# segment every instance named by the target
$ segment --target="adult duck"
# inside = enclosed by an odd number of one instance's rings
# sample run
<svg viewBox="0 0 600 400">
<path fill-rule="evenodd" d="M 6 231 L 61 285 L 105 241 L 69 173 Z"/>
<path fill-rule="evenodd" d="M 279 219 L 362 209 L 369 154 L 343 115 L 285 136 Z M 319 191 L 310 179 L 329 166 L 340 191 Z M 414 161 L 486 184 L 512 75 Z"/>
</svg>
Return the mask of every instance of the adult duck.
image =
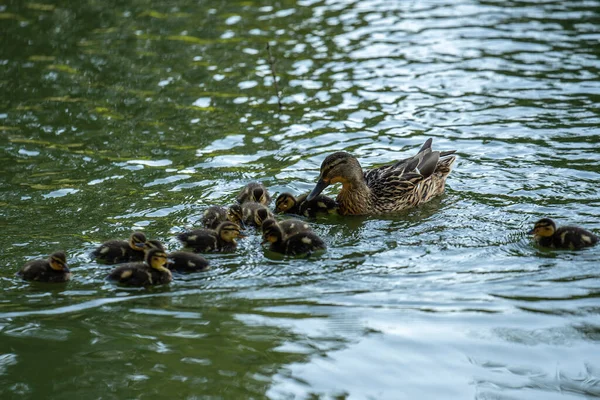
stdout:
<svg viewBox="0 0 600 400">
<path fill-rule="evenodd" d="M 356 158 L 347 152 L 336 152 L 326 157 L 321 166 L 320 173 L 316 186 L 307 198 L 307 202 L 313 200 L 329 185 L 342 182 L 342 188 L 337 197 L 338 207 L 338 213 L 342 215 L 382 214 L 396 212 L 422 204 L 443 193 L 445 188 L 445 182 L 455 160 L 454 150 L 440 152 L 431 150 L 432 139 L 430 138 L 423 145 L 416 155 L 382 167 L 364 171 Z"/>
</svg>

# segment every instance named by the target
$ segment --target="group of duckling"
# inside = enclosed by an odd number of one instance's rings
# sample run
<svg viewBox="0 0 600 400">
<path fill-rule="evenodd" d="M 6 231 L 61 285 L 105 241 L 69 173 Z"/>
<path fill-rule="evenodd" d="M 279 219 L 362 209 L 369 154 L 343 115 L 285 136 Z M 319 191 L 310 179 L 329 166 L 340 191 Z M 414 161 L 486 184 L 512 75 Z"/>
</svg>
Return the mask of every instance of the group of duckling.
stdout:
<svg viewBox="0 0 600 400">
<path fill-rule="evenodd" d="M 276 220 L 273 212 L 268 207 L 272 198 L 262 183 L 253 182 L 245 186 L 237 196 L 237 203 L 229 207 L 213 206 L 207 209 L 202 218 L 203 228 L 184 232 L 176 236 L 186 247 L 194 250 L 166 253 L 163 244 L 156 240 L 148 240 L 143 232 L 134 232 L 128 240 L 113 240 L 103 243 L 92 253 L 93 257 L 107 264 L 124 263 L 113 270 L 107 278 L 129 286 L 144 286 L 168 283 L 172 280 L 171 271 L 186 272 L 207 270 L 208 261 L 196 253 L 215 252 L 233 252 L 237 247 L 236 239 L 244 237 L 241 230 L 252 225 L 262 230 L 263 244 L 268 243 L 271 251 L 287 255 L 309 254 L 326 248 L 324 241 L 315 234 L 308 223 L 298 219 Z M 297 197 L 289 193 L 281 193 L 275 201 L 275 213 L 294 214 L 305 217 L 313 217 L 320 213 L 336 212 L 341 215 L 374 215 L 398 212 L 424 203 L 444 192 L 446 179 L 455 160 L 454 151 L 435 151 L 431 150 L 432 139 L 428 139 L 415 155 L 388 165 L 364 171 L 355 157 L 346 152 L 336 152 L 326 157 L 321 166 L 317 184 L 311 192 Z M 539 246 L 560 249 L 580 249 L 598 244 L 598 236 L 582 228 L 571 226 L 557 228 L 551 219 L 545 218 L 536 222 L 530 233 Z M 52 253 L 47 260 L 34 260 L 25 264 L 17 274 L 27 280 L 51 282 L 65 282 L 71 278 L 64 251 Z M 342 186 L 336 200 L 320 194 L 326 187 L 340 182 Z"/>
<path fill-rule="evenodd" d="M 190 251 L 178 251 L 167 253 L 162 243 L 158 240 L 148 239 L 144 233 L 137 231 L 132 233 L 128 240 L 110 240 L 100 245 L 91 253 L 91 257 L 104 264 L 120 264 L 108 274 L 107 279 L 129 286 L 145 286 L 169 283 L 173 279 L 172 272 L 186 273 L 204 271 L 208 269 L 208 261 L 198 253 L 221 252 L 234 252 L 237 247 L 236 239 L 246 237 L 241 231 L 250 225 L 262 229 L 263 243 L 268 243 L 271 251 L 287 255 L 296 255 L 309 254 L 326 248 L 324 241 L 315 234 L 309 224 L 298 219 L 276 220 L 275 213 L 295 213 L 305 216 L 315 216 L 319 213 L 335 211 L 337 205 L 336 201 L 323 195 L 316 196 L 311 202 L 306 200 L 307 195 L 296 197 L 289 193 L 283 193 L 277 197 L 274 213 L 267 206 L 272 199 L 265 186 L 260 183 L 253 182 L 245 186 L 237 197 L 237 203 L 227 208 L 219 206 L 211 206 L 204 213 L 201 220 L 203 228 L 182 232 L 176 236 Z M 29 262 L 16 274 L 27 280 L 50 282 L 65 282 L 71 279 L 71 273 L 67 265 L 65 252 L 55 252 L 46 260 L 35 260 Z"/>
</svg>

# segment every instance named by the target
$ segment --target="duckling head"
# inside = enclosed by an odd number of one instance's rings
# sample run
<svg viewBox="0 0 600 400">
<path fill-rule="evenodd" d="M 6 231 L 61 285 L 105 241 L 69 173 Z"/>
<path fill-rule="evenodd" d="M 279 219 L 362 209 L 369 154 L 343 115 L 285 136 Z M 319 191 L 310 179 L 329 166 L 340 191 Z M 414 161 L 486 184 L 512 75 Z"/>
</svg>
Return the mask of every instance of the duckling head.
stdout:
<svg viewBox="0 0 600 400">
<path fill-rule="evenodd" d="M 145 244 L 147 240 L 145 234 L 142 232 L 137 231 L 132 233 L 129 240 L 129 244 L 132 249 L 138 251 L 144 251 L 145 247 Z"/>
<path fill-rule="evenodd" d="M 264 221 L 268 219 L 271 215 L 269 211 L 265 206 L 264 208 L 260 208 L 256 210 L 254 217 L 254 218 L 256 225 L 260 227 L 263 223 Z"/>
<path fill-rule="evenodd" d="M 220 216 L 219 211 L 220 210 L 216 207 L 210 207 L 204 211 L 203 216 L 205 218 L 211 218 L 218 217 Z"/>
<path fill-rule="evenodd" d="M 238 238 L 245 237 L 242 233 L 241 235 L 240 227 L 236 224 L 230 221 L 227 221 L 220 224 L 217 228 L 217 233 L 222 240 L 226 242 L 235 243 L 235 239 Z"/>
<path fill-rule="evenodd" d="M 283 241 L 283 233 L 281 229 L 277 223 L 272 219 L 264 222 L 269 222 L 266 224 L 263 223 L 263 236 L 262 234 L 263 239 L 262 244 L 268 243 L 275 243 Z"/>
<path fill-rule="evenodd" d="M 263 204 L 267 204 L 268 202 L 268 196 L 264 188 L 262 187 L 256 187 L 251 190 L 250 199 L 252 201 L 254 201 Z"/>
<path fill-rule="evenodd" d="M 292 208 L 297 204 L 297 199 L 291 193 L 285 192 L 278 196 L 275 202 L 275 213 L 283 213 Z"/>
<path fill-rule="evenodd" d="M 235 205 L 231 205 L 227 211 L 227 219 L 231 222 L 240 226 L 243 228 L 244 227 L 243 218 L 244 220 L 243 211 L 241 205 L 237 204 L 233 204 Z"/>
<path fill-rule="evenodd" d="M 149 250 L 146 254 L 146 262 L 150 267 L 160 271 L 169 271 L 165 266 L 167 263 L 167 255 L 164 251 L 160 249 L 155 248 Z"/>
<path fill-rule="evenodd" d="M 268 218 L 263 221 L 261 226 L 263 233 L 270 228 L 275 225 L 278 225 L 277 221 L 275 219 L 271 218 Z"/>
<path fill-rule="evenodd" d="M 362 169 L 357 159 L 347 152 L 336 152 L 326 157 L 321 166 L 320 173 L 317 184 L 306 200 L 311 201 L 317 196 L 328 186 L 335 183 L 342 183 L 345 187 L 355 182 L 359 182 L 364 180 Z"/>
<path fill-rule="evenodd" d="M 51 268 L 56 271 L 70 272 L 70 271 L 67 265 L 66 259 L 66 255 L 64 252 L 60 251 L 54 253 L 50 255 L 49 259 L 49 263 Z"/>
<path fill-rule="evenodd" d="M 158 249 L 162 251 L 165 251 L 165 249 L 162 243 L 158 240 L 153 239 L 151 240 L 147 240 L 145 244 L 145 250 L 146 252 L 151 250 L 152 249 Z"/>
<path fill-rule="evenodd" d="M 544 237 L 550 237 L 555 233 L 556 229 L 556 225 L 551 219 L 547 218 L 543 218 L 536 222 L 533 229 L 528 232 L 528 234 L 533 234 L 535 238 Z"/>
</svg>

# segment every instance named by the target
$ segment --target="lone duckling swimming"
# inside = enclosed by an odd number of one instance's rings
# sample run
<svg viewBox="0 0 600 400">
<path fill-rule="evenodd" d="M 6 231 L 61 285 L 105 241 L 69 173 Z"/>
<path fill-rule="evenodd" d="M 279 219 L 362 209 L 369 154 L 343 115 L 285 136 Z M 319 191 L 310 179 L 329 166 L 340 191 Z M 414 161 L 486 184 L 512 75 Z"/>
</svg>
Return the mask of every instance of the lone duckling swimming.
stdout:
<svg viewBox="0 0 600 400">
<path fill-rule="evenodd" d="M 194 253 L 183 251 L 176 251 L 167 254 L 167 264 L 166 266 L 169 270 L 184 273 L 200 272 L 208 270 L 208 261 L 203 257 Z M 146 244 L 148 249 L 159 249 L 164 251 L 164 246 L 159 240 L 149 240 Z"/>
<path fill-rule="evenodd" d="M 326 246 L 322 239 L 315 234 L 309 231 L 300 232 L 287 236 L 285 236 L 281 228 L 278 224 L 269 223 L 263 231 L 263 243 L 270 243 L 269 249 L 280 254 L 296 256 L 296 255 L 309 254 L 309 255 L 313 252 L 326 249 Z"/>
<path fill-rule="evenodd" d="M 320 213 L 329 213 L 337 211 L 337 202 L 333 199 L 327 196 L 320 194 L 310 201 L 305 201 L 309 194 L 310 193 L 303 194 L 297 197 L 290 193 L 284 192 L 277 197 L 275 203 L 275 212 L 300 215 L 307 217 L 314 217 Z"/>
<path fill-rule="evenodd" d="M 138 287 L 145 286 L 165 284 L 172 281 L 172 274 L 165 266 L 167 262 L 167 255 L 163 250 L 154 248 L 146 252 L 144 262 L 137 262 L 124 264 L 114 269 L 107 277 L 108 280 L 116 281 L 121 284 Z"/>
<path fill-rule="evenodd" d="M 431 150 L 431 137 L 423 145 L 416 155 L 389 165 L 369 170 L 363 171 L 357 159 L 349 153 L 343 152 L 336 152 L 326 157 L 321 166 L 320 173 L 316 186 L 307 198 L 307 201 L 312 201 L 329 185 L 342 182 L 342 188 L 336 199 L 339 206 L 338 213 L 345 215 L 381 214 L 397 212 L 426 202 L 443 193 L 446 180 L 456 156 L 450 156 L 455 150 L 440 152 Z"/>
<path fill-rule="evenodd" d="M 134 261 L 140 261 L 144 260 L 144 252 L 146 237 L 142 232 L 137 231 L 132 233 L 128 241 L 124 240 L 111 240 L 102 244 L 91 253 L 91 257 L 108 264 L 113 264 Z"/>
<path fill-rule="evenodd" d="M 266 188 L 262 183 L 257 182 L 253 182 L 246 185 L 240 192 L 237 197 L 238 203 L 242 204 L 248 202 L 256 202 L 265 205 L 269 205 L 271 198 Z"/>
<path fill-rule="evenodd" d="M 199 229 L 181 233 L 177 237 L 187 247 L 193 248 L 195 252 L 232 252 L 237 248 L 236 238 L 245 236 L 241 234 L 239 225 L 229 221 L 227 221 L 220 224 L 216 230 L 203 229 Z"/>
<path fill-rule="evenodd" d="M 69 281 L 71 277 L 71 274 L 66 262 L 66 256 L 64 252 L 59 251 L 50 255 L 48 259 L 42 260 L 33 260 L 26 263 L 16 274 L 18 276 L 25 280 L 56 283 Z"/>
<path fill-rule="evenodd" d="M 592 246 L 598 243 L 599 238 L 594 234 L 582 228 L 573 226 L 567 226 L 556 228 L 555 222 L 548 218 L 543 218 L 536 222 L 533 229 L 527 233 L 534 235 L 534 239 L 540 246 L 561 249 L 579 249 Z"/>
</svg>

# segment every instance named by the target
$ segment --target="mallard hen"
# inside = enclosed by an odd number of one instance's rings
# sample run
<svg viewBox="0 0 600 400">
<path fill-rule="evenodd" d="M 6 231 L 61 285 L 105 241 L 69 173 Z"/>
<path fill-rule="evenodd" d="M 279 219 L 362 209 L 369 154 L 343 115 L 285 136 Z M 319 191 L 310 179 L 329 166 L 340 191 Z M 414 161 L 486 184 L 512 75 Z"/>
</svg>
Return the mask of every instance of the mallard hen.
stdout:
<svg viewBox="0 0 600 400">
<path fill-rule="evenodd" d="M 327 186 L 337 183 L 342 183 L 342 188 L 336 199 L 339 205 L 338 212 L 343 215 L 381 214 L 397 212 L 426 202 L 443 193 L 446 179 L 455 160 L 455 150 L 440 152 L 431 150 L 432 139 L 428 139 L 416 155 L 399 161 L 395 163 L 363 172 L 359 162 L 355 157 L 346 152 L 337 152 L 326 157 L 321 166 L 319 179 L 315 187 L 308 197 L 307 202 L 315 199 Z"/>
</svg>

